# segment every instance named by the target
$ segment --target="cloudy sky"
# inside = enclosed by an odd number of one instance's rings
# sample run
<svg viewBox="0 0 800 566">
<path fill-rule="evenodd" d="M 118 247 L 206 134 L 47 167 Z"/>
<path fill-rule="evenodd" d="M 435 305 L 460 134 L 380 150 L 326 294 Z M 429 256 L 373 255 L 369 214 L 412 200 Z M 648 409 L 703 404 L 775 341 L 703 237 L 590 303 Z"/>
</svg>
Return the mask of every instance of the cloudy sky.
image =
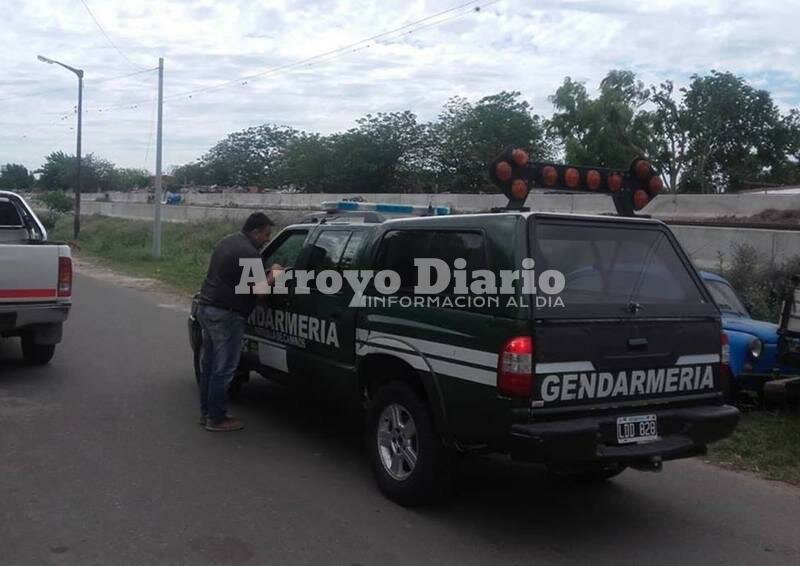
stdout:
<svg viewBox="0 0 800 566">
<path fill-rule="evenodd" d="M 474 99 L 503 90 L 519 90 L 541 115 L 553 112 L 548 99 L 567 74 L 594 89 L 609 68 L 633 69 L 647 84 L 668 79 L 684 85 L 692 74 L 716 69 L 733 71 L 759 87 L 770 90 L 781 109 L 800 106 L 800 0 L 763 1 L 667 0 L 480 0 L 464 5 L 466 0 L 244 0 L 192 1 L 84 0 L 108 37 L 104 35 L 81 0 L 4 0 L 0 66 L 4 79 L 0 94 L 0 163 L 17 162 L 36 169 L 51 150 L 74 152 L 76 77 L 64 69 L 37 61 L 38 53 L 85 70 L 83 149 L 123 166 L 154 168 L 154 126 L 157 74 L 153 71 L 159 56 L 165 57 L 164 166 L 192 161 L 229 132 L 267 122 L 327 133 L 349 128 L 362 114 L 410 109 L 423 120 L 434 119 L 448 97 L 459 95 Z M 298 66 L 286 66 L 324 53 L 331 53 Z M 357 43 L 381 33 L 376 40 Z"/>
</svg>

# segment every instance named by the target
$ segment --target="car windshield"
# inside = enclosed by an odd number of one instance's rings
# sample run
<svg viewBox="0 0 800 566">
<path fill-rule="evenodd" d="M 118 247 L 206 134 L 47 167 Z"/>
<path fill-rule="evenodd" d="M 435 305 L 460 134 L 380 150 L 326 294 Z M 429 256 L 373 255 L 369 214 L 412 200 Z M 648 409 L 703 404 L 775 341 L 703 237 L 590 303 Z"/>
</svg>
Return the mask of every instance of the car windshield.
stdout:
<svg viewBox="0 0 800 566">
<path fill-rule="evenodd" d="M 714 280 L 704 280 L 713 298 L 720 310 L 731 312 L 743 316 L 749 316 L 747 309 L 740 300 L 731 286 L 725 282 Z"/>
</svg>

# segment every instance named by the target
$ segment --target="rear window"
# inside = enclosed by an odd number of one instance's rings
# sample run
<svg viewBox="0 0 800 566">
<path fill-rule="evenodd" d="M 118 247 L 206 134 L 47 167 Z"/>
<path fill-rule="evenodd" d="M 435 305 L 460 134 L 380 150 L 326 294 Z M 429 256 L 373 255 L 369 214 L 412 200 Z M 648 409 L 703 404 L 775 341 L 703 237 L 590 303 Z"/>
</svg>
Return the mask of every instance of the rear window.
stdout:
<svg viewBox="0 0 800 566">
<path fill-rule="evenodd" d="M 695 314 L 699 311 L 710 312 L 705 297 L 667 235 L 659 229 L 592 224 L 560 223 L 536 223 L 532 245 L 536 261 L 536 272 L 541 273 L 546 270 L 557 270 L 563 274 L 565 285 L 560 295 L 564 305 L 543 309 L 549 315 L 609 315 L 622 316 L 636 312 L 644 316 L 651 315 L 663 316 Z"/>
<path fill-rule="evenodd" d="M 22 221 L 16 208 L 9 200 L 0 200 L 0 227 L 18 227 L 22 225 Z"/>
</svg>

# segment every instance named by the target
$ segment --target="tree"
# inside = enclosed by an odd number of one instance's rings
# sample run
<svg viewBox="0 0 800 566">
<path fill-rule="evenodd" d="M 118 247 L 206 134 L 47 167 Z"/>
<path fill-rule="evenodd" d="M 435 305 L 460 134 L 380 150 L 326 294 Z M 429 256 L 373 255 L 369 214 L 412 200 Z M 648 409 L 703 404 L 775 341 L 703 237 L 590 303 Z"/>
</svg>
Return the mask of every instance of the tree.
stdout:
<svg viewBox="0 0 800 566">
<path fill-rule="evenodd" d="M 45 162 L 39 170 L 40 175 L 38 182 L 40 186 L 47 190 L 68 190 L 73 187 L 75 179 L 75 157 L 67 154 L 62 151 L 58 151 L 50 154 L 45 158 Z"/>
<path fill-rule="evenodd" d="M 110 185 L 112 190 L 123 191 L 129 191 L 136 188 L 143 188 L 149 185 L 150 172 L 145 169 L 137 168 L 115 168 L 111 174 Z"/>
<path fill-rule="evenodd" d="M 202 185 L 209 184 L 207 167 L 199 160 L 197 161 L 174 167 L 170 173 L 176 180 L 177 186 Z"/>
<path fill-rule="evenodd" d="M 29 172 L 27 168 L 20 164 L 8 163 L 0 168 L 0 188 L 9 188 L 15 190 L 26 190 L 32 188 L 34 181 L 33 175 Z"/>
<path fill-rule="evenodd" d="M 656 87 L 652 87 L 652 95 L 651 99 L 656 109 L 651 113 L 652 125 L 652 143 L 653 151 L 649 154 L 663 177 L 665 188 L 673 191 L 677 190 L 679 180 L 687 165 L 688 156 L 689 130 L 688 118 L 682 101 L 674 99 L 674 86 L 672 81 L 667 81 Z"/>
<path fill-rule="evenodd" d="M 275 172 L 275 167 L 278 157 L 282 154 L 289 143 L 298 134 L 293 129 L 269 124 L 266 124 L 230 134 L 214 146 L 201 158 L 200 162 L 205 170 L 208 182 L 223 185 L 270 185 Z"/>
<path fill-rule="evenodd" d="M 284 151 L 276 161 L 274 168 L 274 187 L 294 188 L 310 192 L 324 192 L 329 185 L 326 172 L 331 162 L 331 144 L 329 139 L 317 134 L 310 134 L 303 132 L 299 132 L 288 143 Z"/>
<path fill-rule="evenodd" d="M 416 182 L 416 174 L 425 146 L 425 127 L 417 123 L 416 117 L 413 113 L 407 111 L 394 113 L 380 113 L 363 117 L 357 121 L 358 127 L 329 137 L 327 143 L 329 156 L 325 168 L 323 187 L 326 192 L 402 192 L 412 189 Z"/>
<path fill-rule="evenodd" d="M 438 183 L 441 190 L 465 192 L 478 192 L 489 184 L 487 173 L 488 166 L 509 144 L 527 148 L 537 159 L 548 159 L 551 155 L 551 149 L 544 136 L 544 127 L 540 118 L 534 114 L 528 102 L 520 99 L 520 92 L 503 92 L 485 97 L 474 104 L 461 97 L 452 97 L 446 104 L 437 124 L 433 126 L 431 134 L 435 137 L 434 163 L 425 165 L 438 171 Z M 420 163 L 426 164 L 422 155 Z"/>
<path fill-rule="evenodd" d="M 769 181 L 788 167 L 787 161 L 792 151 L 796 151 L 796 121 L 792 116 L 782 117 L 768 92 L 752 88 L 743 79 L 732 74 L 713 71 L 707 76 L 694 75 L 688 88 L 684 90 L 684 109 L 689 142 L 688 169 L 681 183 L 682 189 L 687 191 L 712 192 L 735 191 L 750 187 L 753 183 Z"/>
<path fill-rule="evenodd" d="M 556 110 L 548 124 L 549 131 L 558 137 L 563 145 L 566 162 L 578 165 L 591 165 L 617 167 L 626 165 L 637 156 L 646 154 L 651 144 L 651 122 L 649 116 L 641 110 L 651 94 L 641 81 L 637 81 L 634 73 L 627 71 L 611 70 L 601 82 L 598 96 L 594 100 L 590 97 L 584 84 L 566 77 L 562 85 L 550 99 Z"/>
</svg>

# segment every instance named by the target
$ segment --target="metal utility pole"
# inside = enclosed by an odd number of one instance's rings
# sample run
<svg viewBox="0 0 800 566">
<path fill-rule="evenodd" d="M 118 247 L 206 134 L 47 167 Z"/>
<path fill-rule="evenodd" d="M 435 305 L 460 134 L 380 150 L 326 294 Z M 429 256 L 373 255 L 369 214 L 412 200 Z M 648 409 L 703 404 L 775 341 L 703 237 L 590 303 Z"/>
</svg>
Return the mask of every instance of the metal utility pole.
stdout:
<svg viewBox="0 0 800 566">
<path fill-rule="evenodd" d="M 77 117 L 76 178 L 76 184 L 74 189 L 75 193 L 74 220 L 74 239 L 77 240 L 79 236 L 80 228 L 81 182 L 81 153 L 82 131 L 82 96 L 84 71 L 38 54 L 38 60 L 49 64 L 56 64 L 74 73 L 78 78 L 78 94 Z"/>
<path fill-rule="evenodd" d="M 153 241 L 153 257 L 160 260 L 161 254 L 161 209 L 162 187 L 162 131 L 163 109 L 163 73 L 164 67 L 163 58 L 159 58 L 158 75 L 158 96 L 157 119 L 156 148 L 156 171 L 154 193 L 154 210 L 155 214 L 154 218 Z"/>
</svg>

